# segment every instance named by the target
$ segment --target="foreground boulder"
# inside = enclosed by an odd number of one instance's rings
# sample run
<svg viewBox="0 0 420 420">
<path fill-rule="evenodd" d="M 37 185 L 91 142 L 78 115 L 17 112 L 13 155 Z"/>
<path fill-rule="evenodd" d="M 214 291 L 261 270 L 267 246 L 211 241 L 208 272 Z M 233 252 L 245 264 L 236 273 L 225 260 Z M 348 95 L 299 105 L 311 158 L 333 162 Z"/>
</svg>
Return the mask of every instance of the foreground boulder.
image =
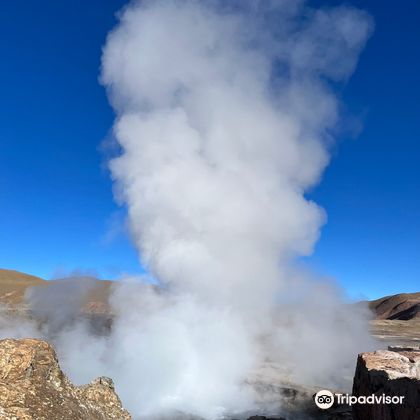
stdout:
<svg viewBox="0 0 420 420">
<path fill-rule="evenodd" d="M 98 378 L 88 385 L 82 386 L 74 386 L 60 369 L 55 352 L 47 342 L 33 339 L 6 339 L 0 341 L 0 419 L 34 420 L 49 419 L 59 420 L 78 419 L 103 420 L 128 420 L 132 418 L 127 411 L 122 408 L 121 403 L 114 390 L 112 380 L 108 378 Z"/>
<path fill-rule="evenodd" d="M 398 397 L 403 396 L 402 404 L 397 403 L 385 404 L 354 404 L 353 409 L 354 420 L 409 420 L 420 419 L 420 348 L 394 348 L 389 351 L 381 350 L 369 353 L 361 353 L 358 358 L 353 387 L 353 395 L 358 397 L 374 395 L 379 397 L 384 394 L 389 397 Z"/>
</svg>

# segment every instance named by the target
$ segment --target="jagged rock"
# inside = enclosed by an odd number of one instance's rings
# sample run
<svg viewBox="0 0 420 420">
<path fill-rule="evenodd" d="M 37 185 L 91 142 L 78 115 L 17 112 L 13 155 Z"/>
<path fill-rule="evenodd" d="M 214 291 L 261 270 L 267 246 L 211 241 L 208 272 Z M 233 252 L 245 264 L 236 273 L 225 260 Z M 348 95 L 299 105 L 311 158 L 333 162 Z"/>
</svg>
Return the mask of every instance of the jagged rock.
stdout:
<svg viewBox="0 0 420 420">
<path fill-rule="evenodd" d="M 353 404 L 353 415 L 355 420 L 391 420 L 395 419 L 404 420 L 420 420 L 420 351 L 415 351 L 405 348 L 401 351 L 396 351 L 395 346 L 392 351 L 381 350 L 369 353 L 363 353 L 359 355 L 354 379 L 353 390 L 353 396 L 368 396 L 373 394 L 379 397 L 384 394 L 388 396 L 404 396 L 403 404 Z"/>
<path fill-rule="evenodd" d="M 96 379 L 88 385 L 80 386 L 74 386 L 68 379 L 61 370 L 54 350 L 47 342 L 34 339 L 6 339 L 0 341 L 0 418 L 11 420 L 68 420 L 72 419 L 107 420 L 128 420 L 132 418 L 127 411 L 122 408 L 120 400 L 115 392 L 112 380 L 104 377 Z"/>
</svg>

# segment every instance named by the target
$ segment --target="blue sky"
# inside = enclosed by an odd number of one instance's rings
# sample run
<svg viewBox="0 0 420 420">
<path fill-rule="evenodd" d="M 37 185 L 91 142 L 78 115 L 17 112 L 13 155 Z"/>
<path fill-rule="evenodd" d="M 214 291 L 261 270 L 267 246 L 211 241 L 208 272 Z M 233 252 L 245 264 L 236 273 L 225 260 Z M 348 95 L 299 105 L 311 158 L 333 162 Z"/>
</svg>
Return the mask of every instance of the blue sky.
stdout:
<svg viewBox="0 0 420 420">
<path fill-rule="evenodd" d="M 48 0 L 2 3 L 0 34 L 0 204 L 0 267 L 17 269 L 47 278 L 74 270 L 88 270 L 106 278 L 114 278 L 123 273 L 141 272 L 136 253 L 123 229 L 124 212 L 114 203 L 104 152 L 99 147 L 109 135 L 114 116 L 98 79 L 101 49 L 107 33 L 115 23 L 114 13 L 125 3 L 121 0 L 58 1 Z M 350 296 L 376 297 L 397 292 L 420 290 L 420 142 L 420 27 L 420 3 L 416 0 L 401 0 L 396 7 L 392 2 L 355 0 L 350 3 L 368 10 L 375 19 L 375 32 L 362 55 L 356 72 L 341 93 L 349 128 L 338 135 L 331 163 L 320 185 L 307 195 L 326 209 L 329 217 L 314 255 L 304 261 L 319 272 L 337 279 Z M 361 122 L 361 132 L 355 137 L 354 120 Z M 318 0 L 314 4 L 326 4 Z"/>
</svg>

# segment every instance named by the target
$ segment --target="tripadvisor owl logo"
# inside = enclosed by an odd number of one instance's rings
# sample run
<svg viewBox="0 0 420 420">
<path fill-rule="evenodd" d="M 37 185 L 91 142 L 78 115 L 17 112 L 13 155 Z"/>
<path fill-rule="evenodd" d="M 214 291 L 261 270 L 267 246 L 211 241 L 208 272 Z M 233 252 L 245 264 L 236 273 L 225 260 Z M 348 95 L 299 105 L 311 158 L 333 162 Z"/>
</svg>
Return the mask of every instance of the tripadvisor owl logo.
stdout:
<svg viewBox="0 0 420 420">
<path fill-rule="evenodd" d="M 315 396 L 315 402 L 318 407 L 322 409 L 327 409 L 331 407 L 334 403 L 334 397 L 333 393 L 327 390 L 319 390 Z"/>
</svg>

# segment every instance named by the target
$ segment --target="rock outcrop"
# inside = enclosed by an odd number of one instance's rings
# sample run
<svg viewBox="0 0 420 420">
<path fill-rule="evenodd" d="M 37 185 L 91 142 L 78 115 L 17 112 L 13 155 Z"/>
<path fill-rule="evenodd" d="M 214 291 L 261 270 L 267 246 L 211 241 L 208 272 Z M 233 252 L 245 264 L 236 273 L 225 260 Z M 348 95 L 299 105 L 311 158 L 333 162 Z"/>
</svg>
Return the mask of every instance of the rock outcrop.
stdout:
<svg viewBox="0 0 420 420">
<path fill-rule="evenodd" d="M 391 351 L 381 350 L 373 352 L 359 354 L 353 386 L 353 395 L 358 397 L 374 395 L 379 397 L 383 395 L 390 397 L 398 397 L 403 396 L 402 404 L 395 403 L 387 404 L 353 404 L 353 415 L 355 420 L 409 420 L 420 419 L 420 350 L 415 348 L 399 348 L 393 347 Z"/>
<path fill-rule="evenodd" d="M 17 420 L 68 420 L 72 419 L 107 420 L 128 420 L 132 418 L 127 411 L 122 408 L 120 400 L 115 392 L 112 380 L 104 377 L 96 379 L 88 385 L 82 386 L 74 386 L 60 369 L 55 352 L 47 342 L 34 339 L 6 339 L 0 341 L 0 419 Z"/>
</svg>

